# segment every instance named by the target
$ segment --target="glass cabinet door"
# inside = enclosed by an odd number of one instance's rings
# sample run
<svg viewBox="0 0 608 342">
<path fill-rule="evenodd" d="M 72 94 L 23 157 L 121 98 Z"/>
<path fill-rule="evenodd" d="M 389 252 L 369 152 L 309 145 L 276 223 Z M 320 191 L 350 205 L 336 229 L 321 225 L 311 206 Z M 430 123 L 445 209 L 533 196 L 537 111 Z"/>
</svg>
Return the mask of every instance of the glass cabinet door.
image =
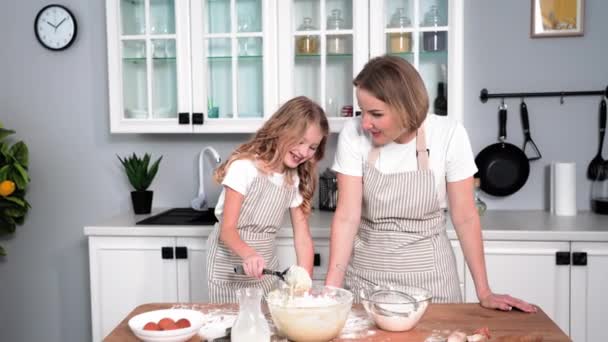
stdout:
<svg viewBox="0 0 608 342">
<path fill-rule="evenodd" d="M 441 115 L 446 115 L 450 112 L 441 98 L 447 98 L 450 92 L 450 99 L 454 99 L 457 103 L 461 103 L 462 84 L 456 86 L 455 82 L 461 83 L 460 71 L 462 67 L 457 67 L 453 70 L 447 66 L 454 66 L 461 61 L 461 53 L 462 37 L 460 31 L 454 29 L 458 23 L 452 22 L 461 20 L 462 2 L 458 0 L 383 0 L 378 2 L 379 10 L 370 12 L 370 47 L 371 57 L 387 54 L 398 56 L 407 60 L 415 66 L 424 80 L 429 97 L 429 111 Z M 462 114 L 458 107 L 450 104 L 450 108 L 454 110 L 454 116 L 460 120 Z"/>
<path fill-rule="evenodd" d="M 195 113 L 202 113 L 204 118 L 202 126 L 210 127 L 224 126 L 227 131 L 253 131 L 252 121 L 260 123 L 266 114 L 271 114 L 276 105 L 276 81 L 272 81 L 276 74 L 276 65 L 273 61 L 272 50 L 273 40 L 271 31 L 274 27 L 272 17 L 274 1 L 262 0 L 193 0 L 192 19 L 192 29 L 193 107 Z"/>
<path fill-rule="evenodd" d="M 354 76 L 367 60 L 367 0 L 291 0 L 279 2 L 279 40 L 279 68 L 286 71 L 279 74 L 279 97 L 282 103 L 295 96 L 303 95 L 311 98 L 324 108 L 329 118 L 332 131 L 337 131 L 341 128 L 340 121 L 346 117 L 352 117 L 356 110 L 352 81 Z"/>
<path fill-rule="evenodd" d="M 121 131 L 121 128 L 138 126 L 145 131 L 152 131 L 145 125 L 158 126 L 161 132 L 178 125 L 178 113 L 187 109 L 182 107 L 188 103 L 183 99 L 188 96 L 186 89 L 181 89 L 180 84 L 184 80 L 180 58 L 186 55 L 181 52 L 184 37 L 180 36 L 176 23 L 179 16 L 179 5 L 184 0 L 108 0 L 108 39 L 111 103 L 111 113 L 121 116 L 112 122 L 112 131 Z M 116 37 L 116 46 L 111 43 L 112 37 Z M 112 73 L 120 75 L 116 78 L 112 77 Z M 113 63 L 115 57 L 120 63 Z M 111 30 L 113 20 L 116 25 Z"/>
</svg>

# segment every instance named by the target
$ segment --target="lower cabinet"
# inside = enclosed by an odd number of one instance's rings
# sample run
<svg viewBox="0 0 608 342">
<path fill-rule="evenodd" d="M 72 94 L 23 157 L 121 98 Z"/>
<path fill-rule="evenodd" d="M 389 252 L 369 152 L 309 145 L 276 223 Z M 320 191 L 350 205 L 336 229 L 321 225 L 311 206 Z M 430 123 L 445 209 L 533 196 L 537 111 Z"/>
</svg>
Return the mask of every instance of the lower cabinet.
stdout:
<svg viewBox="0 0 608 342">
<path fill-rule="evenodd" d="M 570 335 L 573 341 L 579 342 L 608 341 L 608 330 L 606 326 L 605 310 L 608 306 L 608 294 L 607 290 L 608 278 L 608 243 L 594 242 L 573 242 L 571 246 L 572 257 L 571 274 L 570 307 L 571 328 Z"/>
<path fill-rule="evenodd" d="M 92 341 L 100 341 L 111 332 L 126 315 L 138 305 L 154 302 L 207 302 L 206 248 L 204 238 L 161 237 L 122 237 L 89 236 L 89 252 L 92 322 Z"/>
<path fill-rule="evenodd" d="M 488 241 L 484 241 L 486 266 L 491 287 L 495 293 L 507 293 L 540 306 L 574 342 L 608 341 L 608 332 L 603 325 L 607 321 L 603 318 L 603 310 L 608 304 L 608 294 L 605 289 L 608 282 L 608 243 L 604 242 Z M 467 266 L 466 273 L 466 289 L 465 302 L 478 302 L 471 276 Z"/>
<path fill-rule="evenodd" d="M 576 342 L 608 341 L 608 330 L 604 328 L 603 309 L 608 307 L 608 294 L 605 289 L 608 282 L 608 242 L 528 241 L 484 241 L 486 267 L 490 284 L 495 293 L 507 293 L 539 306 Z M 208 302 L 206 259 L 206 237 L 89 236 L 90 275 L 93 341 L 100 341 L 135 307 L 141 304 L 153 302 Z M 457 239 L 452 241 L 461 289 L 465 302 L 478 302 L 473 281 Z M 313 283 L 323 285 L 327 270 L 329 257 L 329 238 L 315 238 L 314 243 L 315 255 L 314 260 Z M 278 238 L 276 245 L 281 270 L 297 263 L 293 238 Z"/>
</svg>

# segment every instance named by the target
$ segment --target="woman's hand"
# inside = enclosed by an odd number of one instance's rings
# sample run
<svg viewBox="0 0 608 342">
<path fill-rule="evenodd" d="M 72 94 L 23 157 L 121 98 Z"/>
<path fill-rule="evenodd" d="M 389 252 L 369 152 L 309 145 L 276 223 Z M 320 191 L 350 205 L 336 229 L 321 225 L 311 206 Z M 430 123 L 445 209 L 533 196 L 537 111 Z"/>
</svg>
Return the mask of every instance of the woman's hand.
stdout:
<svg viewBox="0 0 608 342">
<path fill-rule="evenodd" d="M 513 308 L 519 309 L 524 312 L 533 313 L 537 312 L 537 307 L 524 301 L 517 298 L 511 297 L 510 295 L 498 294 L 491 293 L 480 299 L 481 306 L 490 309 L 496 309 L 504 311 L 509 311 Z"/>
<path fill-rule="evenodd" d="M 256 253 L 248 256 L 243 259 L 243 267 L 246 275 L 259 279 L 262 277 L 262 273 L 265 266 L 265 261 L 263 257 Z"/>
</svg>

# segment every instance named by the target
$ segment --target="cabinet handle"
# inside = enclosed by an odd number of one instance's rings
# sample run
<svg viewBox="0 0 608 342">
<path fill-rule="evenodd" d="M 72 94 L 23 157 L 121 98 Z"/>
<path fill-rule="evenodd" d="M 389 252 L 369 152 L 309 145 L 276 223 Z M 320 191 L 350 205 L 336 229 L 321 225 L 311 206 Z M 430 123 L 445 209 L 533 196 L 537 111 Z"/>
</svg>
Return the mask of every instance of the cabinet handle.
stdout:
<svg viewBox="0 0 608 342">
<path fill-rule="evenodd" d="M 572 253 L 572 264 L 576 266 L 586 266 L 587 264 L 587 253 L 585 252 L 576 252 Z"/>
<path fill-rule="evenodd" d="M 186 113 L 179 113 L 178 116 L 178 123 L 181 124 L 189 124 L 190 122 L 190 117 L 189 113 L 185 112 Z"/>
<path fill-rule="evenodd" d="M 556 265 L 570 265 L 570 257 L 571 253 L 569 252 L 556 252 Z"/>
<path fill-rule="evenodd" d="M 202 125 L 204 122 L 204 114 L 202 113 L 193 113 L 192 116 L 192 120 L 194 125 Z"/>
<path fill-rule="evenodd" d="M 161 249 L 161 253 L 162 259 L 172 259 L 174 258 L 173 247 L 162 247 Z"/>
<path fill-rule="evenodd" d="M 321 257 L 320 253 L 314 253 L 313 266 L 316 267 L 321 266 Z"/>
<path fill-rule="evenodd" d="M 175 250 L 176 259 L 187 259 L 188 255 L 188 252 L 187 247 L 182 246 L 180 247 L 176 247 Z"/>
</svg>

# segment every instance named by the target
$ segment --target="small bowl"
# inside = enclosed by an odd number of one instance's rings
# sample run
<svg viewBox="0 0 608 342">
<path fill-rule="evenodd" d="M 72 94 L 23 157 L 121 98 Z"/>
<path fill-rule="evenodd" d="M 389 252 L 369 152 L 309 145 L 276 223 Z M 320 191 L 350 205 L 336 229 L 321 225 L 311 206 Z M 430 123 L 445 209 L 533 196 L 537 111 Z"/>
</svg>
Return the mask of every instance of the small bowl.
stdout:
<svg viewBox="0 0 608 342">
<path fill-rule="evenodd" d="M 128 322 L 129 327 L 135 336 L 145 342 L 181 342 L 189 340 L 193 336 L 198 333 L 204 323 L 204 315 L 200 311 L 185 309 L 165 309 L 146 312 L 132 317 Z M 170 318 L 176 321 L 182 318 L 188 319 L 191 323 L 191 327 L 179 329 L 159 331 L 143 330 L 144 325 L 149 322 L 159 323 L 158 321 L 166 317 Z"/>
<path fill-rule="evenodd" d="M 295 304 L 289 301 L 289 288 L 285 287 L 278 288 L 270 292 L 266 297 L 270 313 L 275 326 L 281 335 L 295 341 L 304 341 L 311 342 L 331 340 L 339 335 L 345 324 L 352 306 L 353 296 L 351 292 L 344 289 L 327 286 L 315 285 L 308 291 L 294 295 Z M 319 305 L 311 306 L 300 300 L 307 297 L 327 298 L 334 302 L 328 305 Z"/>
<path fill-rule="evenodd" d="M 408 286 L 378 286 L 371 288 L 361 289 L 360 294 L 361 301 L 366 311 L 370 317 L 378 327 L 384 330 L 396 332 L 408 331 L 415 327 L 425 313 L 432 298 L 431 292 L 423 288 Z M 414 298 L 414 301 L 409 300 L 405 297 L 400 295 L 391 295 L 377 296 L 380 291 L 387 293 L 386 290 L 404 293 Z"/>
</svg>

